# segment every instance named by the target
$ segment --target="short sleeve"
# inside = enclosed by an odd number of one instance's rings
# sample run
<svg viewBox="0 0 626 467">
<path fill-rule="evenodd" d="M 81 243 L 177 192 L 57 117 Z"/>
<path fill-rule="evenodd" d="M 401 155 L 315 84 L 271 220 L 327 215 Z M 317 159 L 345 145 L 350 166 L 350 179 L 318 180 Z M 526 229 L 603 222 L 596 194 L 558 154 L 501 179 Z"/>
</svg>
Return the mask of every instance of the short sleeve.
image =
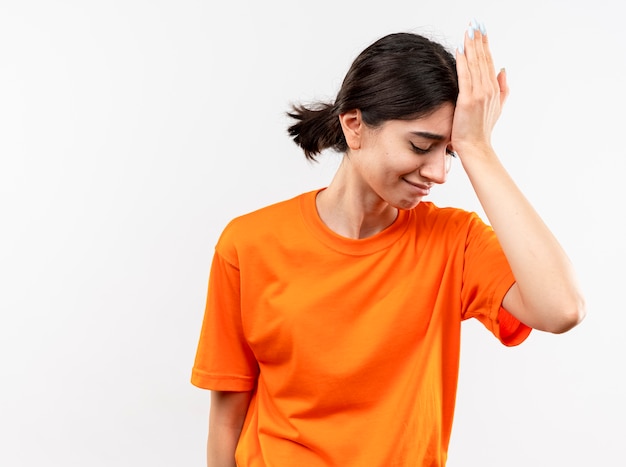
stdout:
<svg viewBox="0 0 626 467">
<path fill-rule="evenodd" d="M 502 307 L 502 302 L 507 292 L 514 283 L 515 279 L 493 229 L 474 214 L 471 219 L 465 247 L 462 293 L 462 319 L 476 318 L 505 345 L 510 346 L 518 345 L 526 339 L 531 332 L 531 328 L 522 323 Z"/>
<path fill-rule="evenodd" d="M 499 332 L 499 338 L 502 343 L 507 346 L 515 346 L 521 344 L 529 335 L 531 331 L 530 327 L 522 323 L 501 306 L 498 314 Z"/>
<path fill-rule="evenodd" d="M 244 335 L 241 315 L 240 296 L 240 282 L 239 269 L 228 262 L 216 252 L 213 258 L 208 287 L 206 307 L 191 378 L 192 384 L 201 388 L 225 391 L 248 391 L 254 388 L 258 374 L 258 365 Z"/>
</svg>

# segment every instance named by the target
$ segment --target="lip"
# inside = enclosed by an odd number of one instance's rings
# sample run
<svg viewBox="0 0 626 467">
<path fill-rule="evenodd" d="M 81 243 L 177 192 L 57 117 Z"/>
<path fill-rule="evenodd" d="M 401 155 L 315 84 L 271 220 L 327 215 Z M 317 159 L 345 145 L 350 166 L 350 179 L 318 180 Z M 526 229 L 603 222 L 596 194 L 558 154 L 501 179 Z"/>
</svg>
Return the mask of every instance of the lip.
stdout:
<svg viewBox="0 0 626 467">
<path fill-rule="evenodd" d="M 403 179 L 407 184 L 411 186 L 413 190 L 417 192 L 420 196 L 427 196 L 430 191 L 430 187 L 431 186 L 420 183 L 415 183 L 403 178 Z"/>
</svg>

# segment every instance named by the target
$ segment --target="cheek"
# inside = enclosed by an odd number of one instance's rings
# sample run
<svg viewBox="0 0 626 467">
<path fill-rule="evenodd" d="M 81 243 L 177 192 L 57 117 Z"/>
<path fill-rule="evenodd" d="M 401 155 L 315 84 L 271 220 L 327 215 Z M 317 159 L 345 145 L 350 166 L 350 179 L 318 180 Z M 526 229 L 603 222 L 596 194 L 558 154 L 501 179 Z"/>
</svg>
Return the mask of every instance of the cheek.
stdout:
<svg viewBox="0 0 626 467">
<path fill-rule="evenodd" d="M 419 156 L 409 151 L 405 148 L 401 148 L 391 152 L 391 151 L 385 154 L 385 164 L 389 171 L 402 174 L 402 175 L 413 172 L 419 168 L 420 163 Z"/>
</svg>

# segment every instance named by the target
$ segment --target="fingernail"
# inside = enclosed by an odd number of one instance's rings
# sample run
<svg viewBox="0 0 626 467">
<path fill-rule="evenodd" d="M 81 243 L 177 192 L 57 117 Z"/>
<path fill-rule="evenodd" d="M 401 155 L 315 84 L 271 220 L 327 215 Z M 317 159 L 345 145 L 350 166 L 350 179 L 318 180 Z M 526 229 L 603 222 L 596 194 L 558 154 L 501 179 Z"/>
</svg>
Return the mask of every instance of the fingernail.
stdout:
<svg viewBox="0 0 626 467">
<path fill-rule="evenodd" d="M 460 43 L 457 48 L 458 52 L 462 55 L 464 54 L 464 47 L 463 43 Z"/>
<path fill-rule="evenodd" d="M 479 23 L 474 17 L 471 21 L 471 28 L 473 28 L 475 30 L 479 30 Z"/>
<path fill-rule="evenodd" d="M 485 24 L 482 22 L 479 23 L 479 28 L 481 32 L 482 35 L 486 35 L 487 34 L 487 30 Z"/>
<path fill-rule="evenodd" d="M 469 27 L 467 31 L 468 37 L 473 40 L 474 38 L 474 29 L 473 27 Z"/>
</svg>

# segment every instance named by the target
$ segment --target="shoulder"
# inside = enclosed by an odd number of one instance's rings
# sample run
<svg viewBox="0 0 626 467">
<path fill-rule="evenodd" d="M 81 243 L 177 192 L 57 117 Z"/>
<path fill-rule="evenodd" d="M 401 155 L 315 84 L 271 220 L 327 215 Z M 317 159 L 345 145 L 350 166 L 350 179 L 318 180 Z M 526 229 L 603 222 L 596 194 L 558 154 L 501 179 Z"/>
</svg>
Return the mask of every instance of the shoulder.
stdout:
<svg viewBox="0 0 626 467">
<path fill-rule="evenodd" d="M 416 207 L 417 231 L 427 231 L 431 239 L 437 238 L 442 242 L 455 245 L 467 253 L 475 252 L 480 257 L 492 252 L 498 255 L 501 248 L 495 232 L 490 224 L 482 219 L 476 212 L 450 207 L 440 208 L 429 202 L 423 202 Z"/>
<path fill-rule="evenodd" d="M 269 205 L 234 218 L 230 221 L 224 230 L 222 236 L 244 236 L 264 230 L 269 229 L 274 230 L 278 224 L 285 223 L 289 223 L 293 220 L 293 216 L 297 215 L 300 211 L 300 204 L 303 198 L 311 196 L 311 193 L 304 193 L 290 199 L 285 200 Z"/>
<path fill-rule="evenodd" d="M 275 241 L 276 238 L 284 237 L 298 228 L 301 223 L 301 204 L 310 197 L 314 196 L 316 192 L 307 192 L 286 200 L 281 201 L 233 218 L 223 230 L 216 247 L 217 251 L 228 260 L 233 262 L 238 251 L 250 248 L 259 248 Z"/>
<path fill-rule="evenodd" d="M 472 227 L 473 224 L 484 224 L 477 213 L 454 207 L 438 207 L 435 203 L 428 201 L 421 201 L 413 210 L 414 216 L 414 221 L 422 228 L 426 227 L 430 230 L 440 230 L 448 232 L 462 230 L 466 230 Z"/>
</svg>

